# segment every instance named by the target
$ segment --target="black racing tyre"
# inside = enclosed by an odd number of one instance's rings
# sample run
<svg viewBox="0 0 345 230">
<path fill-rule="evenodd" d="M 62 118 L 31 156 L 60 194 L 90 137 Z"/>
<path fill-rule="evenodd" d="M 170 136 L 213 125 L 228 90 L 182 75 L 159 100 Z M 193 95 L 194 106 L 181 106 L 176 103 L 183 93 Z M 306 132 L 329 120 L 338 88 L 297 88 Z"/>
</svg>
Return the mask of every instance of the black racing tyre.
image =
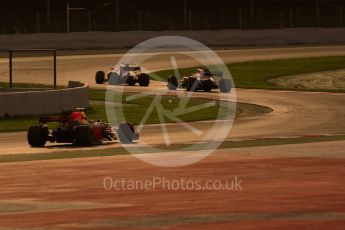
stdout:
<svg viewBox="0 0 345 230">
<path fill-rule="evenodd" d="M 105 81 L 106 80 L 105 77 L 106 76 L 104 71 L 97 71 L 95 77 L 96 84 L 103 84 Z"/>
<path fill-rule="evenodd" d="M 133 141 L 135 136 L 134 127 L 131 123 L 125 122 L 123 123 L 121 123 L 118 128 L 118 137 L 120 142 L 124 144 L 129 144 L 133 143 Z"/>
<path fill-rule="evenodd" d="M 187 89 L 188 81 L 188 77 L 183 77 L 181 81 L 182 85 L 181 83 L 182 88 Z"/>
<path fill-rule="evenodd" d="M 188 77 L 187 86 L 187 91 L 197 91 L 199 83 L 199 80 L 197 78 L 193 77 Z"/>
<path fill-rule="evenodd" d="M 121 80 L 119 74 L 115 72 L 113 73 L 112 73 L 109 75 L 108 82 L 109 85 L 117 85 L 121 84 Z"/>
<path fill-rule="evenodd" d="M 150 76 L 148 74 L 142 73 L 138 76 L 138 81 L 140 86 L 144 87 L 148 87 L 150 83 Z"/>
<path fill-rule="evenodd" d="M 227 93 L 229 93 L 231 90 L 231 81 L 228 79 L 224 79 L 224 78 L 220 80 L 219 84 L 219 88 L 220 92 Z"/>
<path fill-rule="evenodd" d="M 170 75 L 172 76 L 169 76 L 168 80 L 168 84 L 167 86 L 169 90 L 176 90 L 178 86 L 178 81 L 176 76 Z"/>
<path fill-rule="evenodd" d="M 42 147 L 46 144 L 48 137 L 49 134 L 48 127 L 38 126 L 33 126 L 29 128 L 27 135 L 27 139 L 30 146 L 35 147 Z"/>
<path fill-rule="evenodd" d="M 203 83 L 203 90 L 206 92 L 210 92 L 214 87 L 214 82 L 211 80 L 205 80 L 201 83 Z"/>
<path fill-rule="evenodd" d="M 75 143 L 80 146 L 90 146 L 94 144 L 94 139 L 92 127 L 87 125 L 83 125 L 85 126 L 80 126 L 76 128 L 75 133 Z"/>
<path fill-rule="evenodd" d="M 126 79 L 126 83 L 130 86 L 134 86 L 136 83 L 133 76 L 128 76 Z"/>
</svg>

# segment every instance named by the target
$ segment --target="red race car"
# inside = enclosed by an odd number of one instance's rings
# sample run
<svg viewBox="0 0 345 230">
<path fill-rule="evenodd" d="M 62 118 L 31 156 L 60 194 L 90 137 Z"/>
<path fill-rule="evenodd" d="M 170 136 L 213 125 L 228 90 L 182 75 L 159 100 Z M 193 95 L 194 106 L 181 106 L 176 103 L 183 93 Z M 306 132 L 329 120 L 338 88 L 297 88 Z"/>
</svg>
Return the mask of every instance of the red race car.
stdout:
<svg viewBox="0 0 345 230">
<path fill-rule="evenodd" d="M 121 123 L 117 129 L 111 127 L 110 124 L 99 121 L 96 122 L 88 120 L 83 111 L 79 109 L 66 116 L 52 117 L 54 116 L 44 116 L 39 119 L 39 125 L 30 127 L 27 134 L 28 143 L 33 147 L 43 147 L 46 143 L 48 141 L 52 143 L 74 143 L 81 146 L 90 146 L 96 143 L 100 143 L 106 141 L 118 140 L 122 143 L 127 144 L 133 143 L 134 140 L 138 140 L 139 136 L 135 131 L 133 125 L 127 122 Z M 55 122 L 59 123 L 58 127 L 49 132 L 47 123 L 51 122 Z"/>
</svg>

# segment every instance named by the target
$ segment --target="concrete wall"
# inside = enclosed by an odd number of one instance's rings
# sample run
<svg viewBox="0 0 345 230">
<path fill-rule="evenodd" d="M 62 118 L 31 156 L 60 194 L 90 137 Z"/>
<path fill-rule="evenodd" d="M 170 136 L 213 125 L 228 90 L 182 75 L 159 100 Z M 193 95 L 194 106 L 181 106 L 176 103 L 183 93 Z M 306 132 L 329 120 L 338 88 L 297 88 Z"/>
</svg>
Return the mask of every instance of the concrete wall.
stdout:
<svg viewBox="0 0 345 230">
<path fill-rule="evenodd" d="M 0 50 L 27 48 L 45 48 L 68 49 L 101 49 L 124 48 L 132 47 L 147 39 L 159 36 L 185 36 L 199 41 L 208 46 L 225 46 L 276 45 L 305 44 L 345 44 L 345 28 L 295 28 L 293 29 L 279 29 L 257 30 L 229 30 L 207 31 L 162 31 L 158 32 L 148 31 L 101 32 L 90 32 L 78 33 L 36 34 L 6 35 L 0 35 Z"/>
<path fill-rule="evenodd" d="M 0 117 L 9 116 L 37 115 L 59 113 L 64 111 L 68 111 L 72 110 L 76 108 L 85 108 L 89 107 L 89 87 L 86 85 L 80 87 L 57 90 L 32 91 L 26 92 L 16 92 L 10 93 L 6 92 L 0 93 Z"/>
</svg>

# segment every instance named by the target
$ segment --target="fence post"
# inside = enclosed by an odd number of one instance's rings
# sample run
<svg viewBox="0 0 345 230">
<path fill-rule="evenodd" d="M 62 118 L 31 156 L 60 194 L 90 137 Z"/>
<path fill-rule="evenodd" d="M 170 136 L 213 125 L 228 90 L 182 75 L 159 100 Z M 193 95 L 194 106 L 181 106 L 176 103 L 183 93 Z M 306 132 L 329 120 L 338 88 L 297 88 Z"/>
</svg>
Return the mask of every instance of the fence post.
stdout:
<svg viewBox="0 0 345 230">
<path fill-rule="evenodd" d="M 12 69 L 12 63 L 13 51 L 11 50 L 9 50 L 9 87 L 11 88 L 13 87 L 12 82 L 13 82 Z"/>
</svg>

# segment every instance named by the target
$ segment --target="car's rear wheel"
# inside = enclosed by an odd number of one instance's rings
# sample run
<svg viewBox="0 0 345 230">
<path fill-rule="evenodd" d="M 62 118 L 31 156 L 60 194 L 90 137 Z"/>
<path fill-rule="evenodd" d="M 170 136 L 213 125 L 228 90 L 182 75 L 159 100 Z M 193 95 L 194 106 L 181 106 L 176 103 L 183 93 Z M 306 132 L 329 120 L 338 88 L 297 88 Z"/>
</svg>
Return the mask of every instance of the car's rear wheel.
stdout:
<svg viewBox="0 0 345 230">
<path fill-rule="evenodd" d="M 103 71 L 97 71 L 95 77 L 96 84 L 103 84 L 105 81 L 105 72 Z"/>
<path fill-rule="evenodd" d="M 209 92 L 214 88 L 214 84 L 212 80 L 204 80 L 203 83 L 203 88 L 205 92 Z"/>
<path fill-rule="evenodd" d="M 42 147 L 46 144 L 48 137 L 49 134 L 48 127 L 38 126 L 33 126 L 29 128 L 27 135 L 27 139 L 30 146 L 35 147 Z"/>
<path fill-rule="evenodd" d="M 121 123 L 118 128 L 118 137 L 120 142 L 124 144 L 129 144 L 133 143 L 133 141 L 135 137 L 134 127 L 131 123 L 125 122 L 123 123 Z"/>
<path fill-rule="evenodd" d="M 138 78 L 139 85 L 143 87 L 145 87 L 149 86 L 150 82 L 150 78 L 148 74 L 142 73 L 141 73 Z"/>
<path fill-rule="evenodd" d="M 118 73 L 114 72 L 115 73 L 111 73 L 109 76 L 108 83 L 110 85 L 117 85 L 121 84 L 121 82 L 120 77 Z"/>
<path fill-rule="evenodd" d="M 80 126 L 76 128 L 75 135 L 75 143 L 80 146 L 90 146 L 94 144 L 94 137 L 92 127 L 88 126 Z"/>
<path fill-rule="evenodd" d="M 231 83 L 229 79 L 224 79 L 224 78 L 220 80 L 219 84 L 219 88 L 220 92 L 227 93 L 229 93 L 231 90 Z"/>
<path fill-rule="evenodd" d="M 167 86 L 169 90 L 176 90 L 178 86 L 178 81 L 176 76 L 170 75 L 172 76 L 169 76 L 168 80 L 168 84 Z"/>
<path fill-rule="evenodd" d="M 187 91 L 197 91 L 199 83 L 199 80 L 197 78 L 193 77 L 189 77 L 188 79 L 187 86 Z"/>
<path fill-rule="evenodd" d="M 136 83 L 133 76 L 128 76 L 126 81 L 129 86 L 134 86 Z"/>
</svg>

